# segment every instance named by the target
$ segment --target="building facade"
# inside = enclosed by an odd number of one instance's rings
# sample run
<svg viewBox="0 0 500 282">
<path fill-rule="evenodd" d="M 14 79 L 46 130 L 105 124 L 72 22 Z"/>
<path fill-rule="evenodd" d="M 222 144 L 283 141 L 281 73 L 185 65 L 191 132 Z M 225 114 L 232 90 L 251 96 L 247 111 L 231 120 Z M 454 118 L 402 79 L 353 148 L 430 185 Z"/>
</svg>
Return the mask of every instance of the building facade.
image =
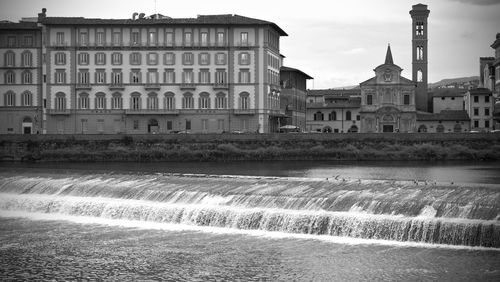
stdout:
<svg viewBox="0 0 500 282">
<path fill-rule="evenodd" d="M 311 132 L 336 133 L 355 133 L 359 132 L 361 119 L 360 114 L 360 110 L 361 98 L 359 89 L 351 90 L 342 90 L 327 89 L 323 90 L 309 90 L 307 101 L 307 122 L 306 131 Z"/>
<path fill-rule="evenodd" d="M 445 110 L 451 110 L 460 111 L 464 110 L 464 96 L 467 90 L 458 88 L 439 88 L 433 90 L 431 94 L 433 98 L 433 109 L 432 113 L 439 113 Z"/>
<path fill-rule="evenodd" d="M 479 88 L 475 89 L 472 89 L 467 92 L 464 97 L 464 102 L 466 111 L 470 117 L 471 121 L 471 131 L 490 132 L 493 128 L 493 120 L 494 98 L 492 93 L 489 89 L 485 88 Z"/>
<path fill-rule="evenodd" d="M 283 66 L 280 70 L 280 84 L 281 88 L 280 107 L 281 112 L 284 112 L 284 120 L 279 125 L 293 125 L 298 127 L 302 131 L 306 131 L 306 107 L 307 85 L 307 79 L 314 79 L 307 74 L 297 69 Z"/>
<path fill-rule="evenodd" d="M 427 9 L 427 5 L 422 4 L 412 5 L 410 13 L 412 20 L 412 79 L 416 84 L 416 110 L 426 112 L 430 111 L 429 105 L 431 102 L 427 92 L 428 84 L 428 24 L 427 22 L 430 11 Z"/>
<path fill-rule="evenodd" d="M 4 22 L 0 23 L 0 95 L 2 96 L 0 100 L 0 134 L 32 134 L 41 133 L 43 125 L 42 122 L 42 94 L 41 83 L 42 79 L 41 64 L 41 29 L 37 26 L 36 22 L 25 22 L 18 23 Z"/>
<path fill-rule="evenodd" d="M 416 83 L 408 79 L 401 76 L 402 69 L 393 63 L 392 53 L 389 45 L 388 46 L 385 63 L 373 69 L 376 76 L 364 82 L 360 83 L 361 93 L 361 107 L 360 111 L 361 119 L 361 128 L 360 132 L 364 133 L 381 132 L 416 132 Z"/>
<path fill-rule="evenodd" d="M 417 132 L 422 133 L 465 133 L 470 131 L 470 118 L 465 110 L 443 110 L 438 113 L 417 112 Z"/>
<path fill-rule="evenodd" d="M 52 134 L 147 133 L 189 132 L 198 133 L 209 133 L 239 131 L 258 132 L 270 132 L 280 124 L 280 69 L 282 62 L 280 51 L 280 37 L 288 35 L 275 23 L 234 15 L 208 15 L 195 18 L 177 19 L 156 15 L 149 17 L 134 14 L 132 19 L 100 19 L 49 17 L 43 12 L 39 17 L 43 38 L 42 50 L 44 79 L 41 83 L 45 105 L 43 116 L 46 126 L 44 132 Z"/>
</svg>

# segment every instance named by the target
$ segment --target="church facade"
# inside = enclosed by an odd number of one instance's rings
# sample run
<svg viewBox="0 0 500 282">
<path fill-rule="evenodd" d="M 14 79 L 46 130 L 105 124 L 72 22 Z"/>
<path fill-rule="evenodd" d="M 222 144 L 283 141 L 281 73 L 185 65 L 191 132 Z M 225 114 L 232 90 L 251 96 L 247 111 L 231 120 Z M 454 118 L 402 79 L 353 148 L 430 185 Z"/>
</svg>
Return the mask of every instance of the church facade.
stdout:
<svg viewBox="0 0 500 282">
<path fill-rule="evenodd" d="M 408 79 L 401 76 L 402 69 L 398 66 L 394 64 L 390 47 L 388 47 L 384 64 L 380 65 L 374 69 L 375 76 L 361 83 L 360 82 L 361 96 L 361 107 L 360 109 L 361 123 L 360 133 L 397 132 L 416 132 L 416 119 L 417 115 L 416 106 L 416 83 Z"/>
</svg>

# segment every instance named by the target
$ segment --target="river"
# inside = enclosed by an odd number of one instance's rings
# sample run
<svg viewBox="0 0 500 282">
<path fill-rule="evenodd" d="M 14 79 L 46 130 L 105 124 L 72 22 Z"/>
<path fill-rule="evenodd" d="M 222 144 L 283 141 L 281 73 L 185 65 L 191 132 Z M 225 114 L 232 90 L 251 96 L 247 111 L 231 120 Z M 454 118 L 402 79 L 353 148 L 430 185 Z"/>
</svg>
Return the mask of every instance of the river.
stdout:
<svg viewBox="0 0 500 282">
<path fill-rule="evenodd" d="M 107 280 L 242 281 L 500 281 L 500 162 L 465 163 L 461 162 L 428 163 L 422 162 L 234 162 L 224 163 L 0 163 L 0 280 Z"/>
</svg>

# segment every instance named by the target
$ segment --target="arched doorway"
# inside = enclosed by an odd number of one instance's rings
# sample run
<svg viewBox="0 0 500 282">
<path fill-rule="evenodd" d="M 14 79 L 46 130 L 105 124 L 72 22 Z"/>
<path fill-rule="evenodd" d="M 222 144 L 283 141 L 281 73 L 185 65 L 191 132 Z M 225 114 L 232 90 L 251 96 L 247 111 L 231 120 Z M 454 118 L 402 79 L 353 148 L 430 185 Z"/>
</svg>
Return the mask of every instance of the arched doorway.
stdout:
<svg viewBox="0 0 500 282">
<path fill-rule="evenodd" d="M 148 122 L 148 133 L 152 133 L 155 134 L 159 132 L 159 125 L 157 120 L 155 119 L 150 119 Z"/>
<path fill-rule="evenodd" d="M 439 124 L 436 128 L 436 132 L 440 133 L 444 133 L 445 129 L 443 125 L 441 124 Z"/>
<path fill-rule="evenodd" d="M 358 127 L 356 125 L 352 125 L 348 130 L 349 133 L 357 133 L 358 131 Z"/>
<path fill-rule="evenodd" d="M 332 132 L 332 128 L 329 126 L 325 126 L 322 130 L 323 133 L 331 133 Z"/>
<path fill-rule="evenodd" d="M 420 125 L 418 129 L 419 134 L 420 132 L 422 133 L 426 133 L 427 131 L 427 127 L 424 125 Z"/>
<path fill-rule="evenodd" d="M 22 130 L 23 134 L 32 134 L 33 128 L 33 123 L 31 117 L 24 117 L 23 121 L 22 122 Z"/>
</svg>

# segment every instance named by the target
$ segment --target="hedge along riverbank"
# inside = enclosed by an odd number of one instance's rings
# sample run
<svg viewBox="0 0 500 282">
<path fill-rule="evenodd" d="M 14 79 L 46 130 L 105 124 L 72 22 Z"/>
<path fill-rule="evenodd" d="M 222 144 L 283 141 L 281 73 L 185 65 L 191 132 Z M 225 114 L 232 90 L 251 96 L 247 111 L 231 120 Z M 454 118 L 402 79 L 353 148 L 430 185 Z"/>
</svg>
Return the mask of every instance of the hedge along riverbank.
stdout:
<svg viewBox="0 0 500 282">
<path fill-rule="evenodd" d="M 399 134 L 237 134 L 137 135 L 8 135 L 0 136 L 0 159 L 19 161 L 188 161 L 281 160 L 500 160 L 500 134 L 487 133 L 483 134 Z"/>
</svg>

